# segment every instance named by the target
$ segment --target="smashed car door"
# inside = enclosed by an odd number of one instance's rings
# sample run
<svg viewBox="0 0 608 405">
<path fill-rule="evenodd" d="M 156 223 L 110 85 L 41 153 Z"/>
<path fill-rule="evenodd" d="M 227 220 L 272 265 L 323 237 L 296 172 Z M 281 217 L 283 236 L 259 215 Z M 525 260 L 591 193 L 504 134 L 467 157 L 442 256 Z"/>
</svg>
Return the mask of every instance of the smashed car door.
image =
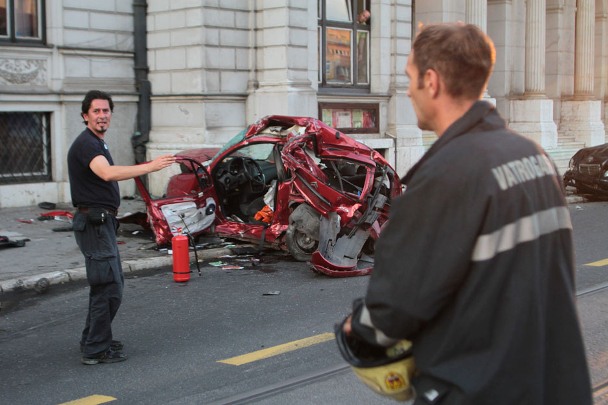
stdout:
<svg viewBox="0 0 608 405">
<path fill-rule="evenodd" d="M 149 224 L 155 235 L 156 243 L 160 246 L 169 244 L 173 236 L 181 232 L 196 236 L 207 230 L 215 222 L 215 214 L 217 205 L 216 198 L 208 172 L 200 163 L 188 158 L 178 157 L 177 161 L 180 165 L 181 173 L 172 176 L 169 180 L 165 195 L 159 198 L 153 198 L 145 187 L 141 178 L 134 179 L 146 205 Z"/>
</svg>

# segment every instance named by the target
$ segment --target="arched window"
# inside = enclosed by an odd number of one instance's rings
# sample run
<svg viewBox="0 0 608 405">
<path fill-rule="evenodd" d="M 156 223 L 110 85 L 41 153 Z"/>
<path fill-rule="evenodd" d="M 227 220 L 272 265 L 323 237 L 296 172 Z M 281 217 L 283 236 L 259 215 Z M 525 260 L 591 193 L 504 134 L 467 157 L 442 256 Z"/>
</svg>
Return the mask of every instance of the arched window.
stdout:
<svg viewBox="0 0 608 405">
<path fill-rule="evenodd" d="M 372 18 L 370 11 L 370 0 L 318 0 L 319 74 L 318 78 L 320 87 L 353 88 L 369 89 L 370 81 L 370 30 Z"/>
</svg>

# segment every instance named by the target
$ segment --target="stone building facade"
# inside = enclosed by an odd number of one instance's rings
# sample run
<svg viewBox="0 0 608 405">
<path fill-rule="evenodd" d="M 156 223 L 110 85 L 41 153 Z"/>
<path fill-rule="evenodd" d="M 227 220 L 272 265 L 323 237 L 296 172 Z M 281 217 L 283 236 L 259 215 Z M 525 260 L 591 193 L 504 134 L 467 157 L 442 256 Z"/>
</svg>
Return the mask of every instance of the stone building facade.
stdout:
<svg viewBox="0 0 608 405">
<path fill-rule="evenodd" d="M 43 113 L 38 119 L 47 120 L 46 177 L 27 176 L 27 167 L 16 174 L 10 164 L 0 162 L 0 208 L 49 201 L 69 201 L 65 156 L 72 140 L 83 128 L 79 115 L 81 97 L 88 89 L 97 88 L 112 92 L 116 105 L 108 141 L 117 164 L 128 164 L 191 147 L 220 146 L 247 125 L 268 114 L 315 116 L 334 124 L 383 153 L 403 176 L 434 140 L 434 135 L 420 131 L 406 91 L 409 82 L 403 72 L 417 24 L 447 21 L 467 21 L 478 25 L 490 35 L 497 48 L 497 63 L 485 97 L 495 104 L 510 126 L 540 143 L 554 158 L 562 170 L 577 148 L 606 142 L 608 84 L 608 0 L 390 0 L 137 0 L 84 4 L 75 0 L 6 0 L 16 10 L 15 3 L 37 4 L 41 19 L 39 38 L 21 38 L 15 29 L 0 33 L 0 139 L 0 149 L 17 136 L 2 128 L 2 120 L 21 118 L 16 112 Z M 154 194 L 162 194 L 169 170 L 149 176 L 149 184 Z M 134 194 L 133 182 L 121 182 L 122 195 Z M 357 22 L 358 13 L 366 8 L 371 14 L 369 21 Z M 13 162 L 19 149 L 8 151 Z"/>
<path fill-rule="evenodd" d="M 133 4 L 125 1 L 85 2 L 74 0 L 42 1 L 9 0 L 0 2 L 0 26 L 0 207 L 33 205 L 43 201 L 56 202 L 69 202 L 70 198 L 66 159 L 68 149 L 72 141 L 84 128 L 80 114 L 80 104 L 86 91 L 93 88 L 104 89 L 114 95 L 115 113 L 108 139 L 115 161 L 119 164 L 131 164 L 134 160 L 130 138 L 134 131 L 138 97 L 135 87 L 133 64 Z M 136 187 L 128 181 L 120 185 L 125 196 L 134 193 Z M 25 25 L 30 30 L 20 31 L 20 24 Z"/>
</svg>

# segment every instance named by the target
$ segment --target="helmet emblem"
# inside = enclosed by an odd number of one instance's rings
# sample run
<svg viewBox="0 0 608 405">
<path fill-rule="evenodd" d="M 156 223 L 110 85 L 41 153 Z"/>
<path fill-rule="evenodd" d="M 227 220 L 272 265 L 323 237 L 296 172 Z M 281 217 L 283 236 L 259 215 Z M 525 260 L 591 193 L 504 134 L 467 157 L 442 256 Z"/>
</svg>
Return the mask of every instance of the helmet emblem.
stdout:
<svg viewBox="0 0 608 405">
<path fill-rule="evenodd" d="M 387 390 L 393 391 L 401 389 L 405 386 L 405 382 L 403 377 L 401 374 L 394 372 L 389 372 L 385 377 L 385 382 Z"/>
</svg>

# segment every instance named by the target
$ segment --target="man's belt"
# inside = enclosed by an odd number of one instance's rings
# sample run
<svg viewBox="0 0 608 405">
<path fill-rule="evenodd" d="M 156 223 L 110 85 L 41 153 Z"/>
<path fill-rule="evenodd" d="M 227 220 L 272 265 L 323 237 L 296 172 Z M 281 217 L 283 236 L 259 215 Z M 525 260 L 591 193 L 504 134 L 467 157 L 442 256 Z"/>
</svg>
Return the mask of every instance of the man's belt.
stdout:
<svg viewBox="0 0 608 405">
<path fill-rule="evenodd" d="M 78 209 L 78 211 L 82 213 L 88 213 L 90 208 L 96 208 L 104 210 L 110 215 L 117 217 L 117 210 L 103 207 L 88 207 L 80 206 L 76 208 Z"/>
</svg>

